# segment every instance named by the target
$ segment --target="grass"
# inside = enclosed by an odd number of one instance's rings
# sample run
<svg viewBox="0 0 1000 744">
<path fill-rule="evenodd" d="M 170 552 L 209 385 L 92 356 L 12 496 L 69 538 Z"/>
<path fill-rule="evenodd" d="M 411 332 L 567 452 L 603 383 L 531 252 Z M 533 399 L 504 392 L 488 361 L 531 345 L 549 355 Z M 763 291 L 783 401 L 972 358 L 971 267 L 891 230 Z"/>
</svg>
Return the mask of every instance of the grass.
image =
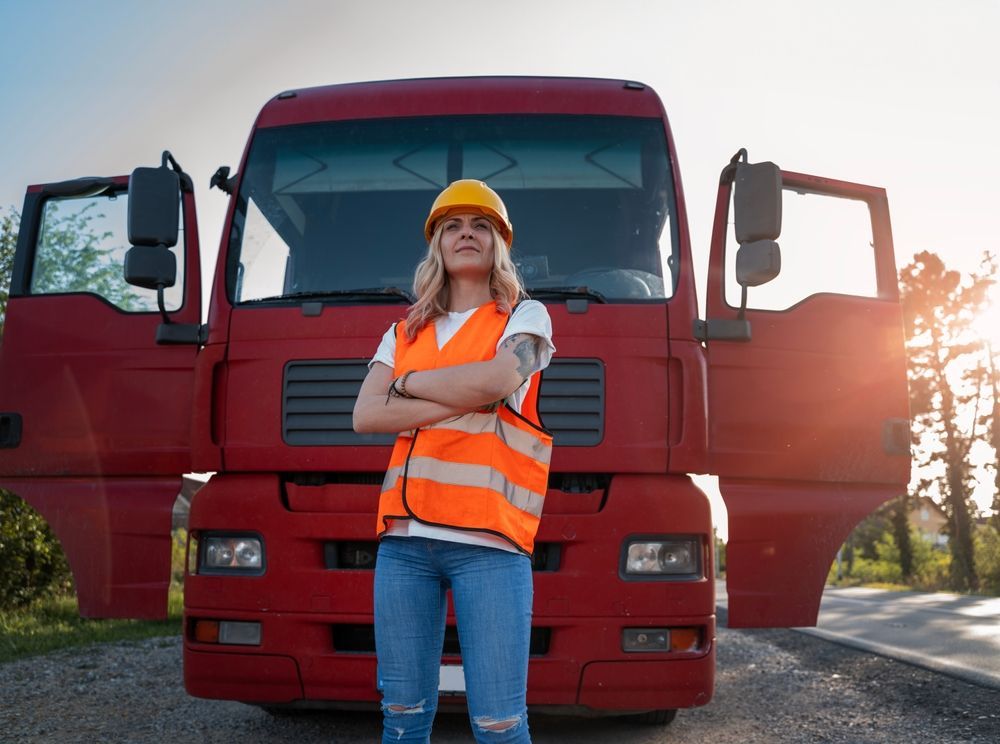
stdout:
<svg viewBox="0 0 1000 744">
<path fill-rule="evenodd" d="M 82 646 L 102 642 L 142 639 L 180 634 L 183 603 L 182 589 L 172 584 L 169 595 L 167 620 L 154 620 L 84 619 L 79 616 L 76 596 L 51 597 L 37 601 L 28 606 L 14 610 L 0 610 L 0 664 L 64 648 Z"/>
<path fill-rule="evenodd" d="M 871 582 L 867 582 L 855 577 L 844 577 L 839 580 L 832 579 L 828 580 L 827 585 L 839 588 L 852 588 L 856 587 L 900 592 L 907 591 L 929 591 L 916 588 L 916 587 L 900 583 L 884 582 L 875 581 Z M 942 589 L 937 591 L 947 591 Z"/>
</svg>

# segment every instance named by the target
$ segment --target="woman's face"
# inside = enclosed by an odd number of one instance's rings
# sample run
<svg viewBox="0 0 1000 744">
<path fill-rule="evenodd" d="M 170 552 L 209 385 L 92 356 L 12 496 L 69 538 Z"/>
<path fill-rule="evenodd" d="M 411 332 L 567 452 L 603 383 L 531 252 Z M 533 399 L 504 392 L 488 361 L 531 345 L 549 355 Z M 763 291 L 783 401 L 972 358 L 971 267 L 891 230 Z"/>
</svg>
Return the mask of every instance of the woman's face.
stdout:
<svg viewBox="0 0 1000 744">
<path fill-rule="evenodd" d="M 481 278 L 488 281 L 494 265 L 494 242 L 492 225 L 488 219 L 480 214 L 470 213 L 455 213 L 447 216 L 442 223 L 442 233 L 440 243 L 445 270 L 450 277 Z"/>
</svg>

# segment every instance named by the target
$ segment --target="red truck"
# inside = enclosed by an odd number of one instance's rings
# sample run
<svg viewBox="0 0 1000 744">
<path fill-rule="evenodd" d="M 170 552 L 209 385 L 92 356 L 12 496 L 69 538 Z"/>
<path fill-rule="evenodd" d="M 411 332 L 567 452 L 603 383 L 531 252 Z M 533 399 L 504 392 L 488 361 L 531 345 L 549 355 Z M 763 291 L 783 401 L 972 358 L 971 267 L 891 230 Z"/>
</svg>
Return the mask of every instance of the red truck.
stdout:
<svg viewBox="0 0 1000 744">
<path fill-rule="evenodd" d="M 713 534 L 708 500 L 688 474 L 715 473 L 728 509 L 728 624 L 739 628 L 814 625 L 822 588 L 835 551 L 857 520 L 906 487 L 909 475 L 909 426 L 902 328 L 886 195 L 882 189 L 751 164 L 743 150 L 722 169 L 710 249 L 704 319 L 699 318 L 692 253 L 675 144 L 658 94 L 644 84 L 614 80 L 493 77 L 361 83 L 282 92 L 257 117 L 236 176 L 221 168 L 212 182 L 230 194 L 206 323 L 202 324 L 202 278 L 192 182 L 171 155 L 128 176 L 77 179 L 27 188 L 0 359 L 0 485 L 18 494 L 49 520 L 73 569 L 81 614 L 92 617 L 162 617 L 169 578 L 171 510 L 185 472 L 214 473 L 191 503 L 183 631 L 185 684 L 191 695 L 263 704 L 362 707 L 378 702 L 371 607 L 376 503 L 392 437 L 353 433 L 350 410 L 382 332 L 406 311 L 412 270 L 425 248 L 420 229 L 434 195 L 455 178 L 485 179 L 504 198 L 517 228 L 514 256 L 531 296 L 548 304 L 558 351 L 540 387 L 540 416 L 556 437 L 549 487 L 533 560 L 535 593 L 528 699 L 534 709 L 638 715 L 659 722 L 713 697 L 716 629 Z M 450 624 L 442 654 L 442 702 L 461 703 L 460 647 Z"/>
</svg>

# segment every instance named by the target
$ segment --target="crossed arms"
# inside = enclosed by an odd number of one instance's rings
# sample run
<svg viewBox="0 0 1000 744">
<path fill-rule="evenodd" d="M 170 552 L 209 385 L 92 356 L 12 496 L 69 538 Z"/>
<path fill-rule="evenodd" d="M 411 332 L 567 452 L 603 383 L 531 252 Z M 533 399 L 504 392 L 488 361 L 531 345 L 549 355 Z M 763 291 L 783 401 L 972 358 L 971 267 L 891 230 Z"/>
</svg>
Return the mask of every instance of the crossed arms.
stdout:
<svg viewBox="0 0 1000 744">
<path fill-rule="evenodd" d="M 520 333 L 505 339 L 497 350 L 495 357 L 489 360 L 414 372 L 406 379 L 406 391 L 412 398 L 388 397 L 388 390 L 394 378 L 392 369 L 381 363 L 374 363 L 363 383 L 353 411 L 353 428 L 359 433 L 397 433 L 467 413 L 504 399 L 516 390 L 537 369 L 540 338 L 531 334 Z"/>
</svg>

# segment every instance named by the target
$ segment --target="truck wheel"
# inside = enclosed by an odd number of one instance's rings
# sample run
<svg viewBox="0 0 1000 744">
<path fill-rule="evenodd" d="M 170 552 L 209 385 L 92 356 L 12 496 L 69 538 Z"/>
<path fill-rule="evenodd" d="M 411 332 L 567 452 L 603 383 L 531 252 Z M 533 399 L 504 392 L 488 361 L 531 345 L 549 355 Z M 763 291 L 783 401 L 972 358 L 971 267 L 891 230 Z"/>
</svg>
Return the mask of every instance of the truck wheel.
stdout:
<svg viewBox="0 0 1000 744">
<path fill-rule="evenodd" d="M 668 725 L 673 721 L 677 713 L 677 709 L 664 709 L 662 710 L 655 710 L 626 717 L 630 722 L 640 725 Z"/>
</svg>

